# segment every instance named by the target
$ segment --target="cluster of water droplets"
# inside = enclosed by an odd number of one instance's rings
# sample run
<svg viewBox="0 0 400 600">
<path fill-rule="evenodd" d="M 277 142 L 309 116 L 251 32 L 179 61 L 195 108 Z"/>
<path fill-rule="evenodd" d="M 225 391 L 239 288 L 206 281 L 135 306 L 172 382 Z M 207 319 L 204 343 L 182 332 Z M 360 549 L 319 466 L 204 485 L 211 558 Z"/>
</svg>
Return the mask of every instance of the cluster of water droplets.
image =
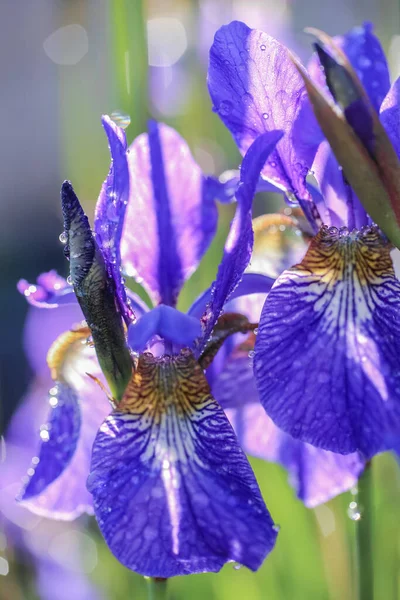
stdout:
<svg viewBox="0 0 400 600">
<path fill-rule="evenodd" d="M 358 489 L 359 488 L 355 487 L 350 490 L 350 492 L 353 497 L 353 498 L 349 504 L 347 511 L 348 517 L 353 521 L 359 521 L 361 518 L 361 509 L 357 501 L 358 491 Z"/>
</svg>

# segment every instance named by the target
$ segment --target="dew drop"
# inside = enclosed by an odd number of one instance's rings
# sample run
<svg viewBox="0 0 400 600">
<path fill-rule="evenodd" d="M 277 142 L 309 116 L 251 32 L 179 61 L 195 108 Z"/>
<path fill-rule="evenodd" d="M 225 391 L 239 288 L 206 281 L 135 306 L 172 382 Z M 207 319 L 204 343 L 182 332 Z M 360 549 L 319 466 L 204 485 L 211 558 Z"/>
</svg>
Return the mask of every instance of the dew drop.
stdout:
<svg viewBox="0 0 400 600">
<path fill-rule="evenodd" d="M 265 44 L 261 44 L 260 46 L 260 50 L 263 51 L 267 50 L 266 49 L 266 45 Z"/>
<path fill-rule="evenodd" d="M 274 526 L 273 524 L 273 529 L 275 532 L 279 532 L 280 530 L 280 525 L 275 524 Z"/>
<path fill-rule="evenodd" d="M 49 432 L 45 429 L 44 429 L 40 431 L 40 437 L 43 442 L 45 442 L 49 441 L 50 435 L 49 437 Z M 28 473 L 29 475 L 29 472 Z"/>
<path fill-rule="evenodd" d="M 236 571 L 241 569 L 242 567 L 242 565 L 240 564 L 235 564 L 233 568 L 235 569 L 233 570 L 237 570 Z"/>
<path fill-rule="evenodd" d="M 250 359 L 254 358 L 255 354 L 255 351 L 254 350 L 250 350 L 248 353 L 249 358 L 252 358 Z"/>
<path fill-rule="evenodd" d="M 110 118 L 115 124 L 123 129 L 125 129 L 129 126 L 131 122 L 131 118 L 130 115 L 118 110 L 111 112 Z"/>
<path fill-rule="evenodd" d="M 59 239 L 62 244 L 66 244 L 68 240 L 68 236 L 66 232 L 64 231 L 59 235 Z"/>
<path fill-rule="evenodd" d="M 72 282 L 72 278 L 70 274 L 67 278 L 67 280 L 66 280 L 68 285 L 72 285 L 73 281 Z"/>
<path fill-rule="evenodd" d="M 266 120 L 269 118 L 269 114 L 266 112 L 265 111 L 262 115 L 263 119 Z"/>
<path fill-rule="evenodd" d="M 356 521 L 360 520 L 361 518 L 361 513 L 358 505 L 356 501 L 351 501 L 349 505 L 347 512 L 348 515 L 351 520 Z"/>
<path fill-rule="evenodd" d="M 344 237 L 348 235 L 349 234 L 349 230 L 348 228 L 344 226 L 339 229 L 339 235 L 342 237 Z"/>
<path fill-rule="evenodd" d="M 227 100 L 224 100 L 220 102 L 218 109 L 219 115 L 220 113 L 223 117 L 229 115 L 232 111 L 233 106 L 231 101 Z"/>
</svg>

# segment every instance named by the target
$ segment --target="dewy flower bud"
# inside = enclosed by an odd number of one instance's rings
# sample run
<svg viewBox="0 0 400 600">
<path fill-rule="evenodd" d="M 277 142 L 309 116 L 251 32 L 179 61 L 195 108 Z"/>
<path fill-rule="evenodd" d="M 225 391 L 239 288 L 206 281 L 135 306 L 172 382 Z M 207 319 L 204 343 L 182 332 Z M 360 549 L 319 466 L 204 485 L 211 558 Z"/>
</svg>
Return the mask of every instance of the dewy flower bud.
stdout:
<svg viewBox="0 0 400 600">
<path fill-rule="evenodd" d="M 62 186 L 61 197 L 65 231 L 67 238 L 65 249 L 65 253 L 70 262 L 70 275 L 77 298 L 92 334 L 95 349 L 101 367 L 110 387 L 112 394 L 116 400 L 120 400 L 131 377 L 132 365 L 130 354 L 125 342 L 125 336 L 121 317 L 117 310 L 115 302 L 114 282 L 107 272 L 102 254 L 96 243 L 88 220 L 70 183 L 66 181 Z"/>
</svg>

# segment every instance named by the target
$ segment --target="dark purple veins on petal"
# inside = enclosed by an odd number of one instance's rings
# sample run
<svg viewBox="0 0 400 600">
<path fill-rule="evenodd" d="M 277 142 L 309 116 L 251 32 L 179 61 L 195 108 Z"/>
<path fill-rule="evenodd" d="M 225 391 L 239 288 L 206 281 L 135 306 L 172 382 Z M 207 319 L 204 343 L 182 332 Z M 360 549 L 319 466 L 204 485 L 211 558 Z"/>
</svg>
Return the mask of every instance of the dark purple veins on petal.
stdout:
<svg viewBox="0 0 400 600">
<path fill-rule="evenodd" d="M 170 202 L 164 166 L 164 158 L 161 145 L 158 125 L 155 121 L 150 121 L 149 126 L 149 140 L 151 167 L 155 204 L 155 210 L 157 218 L 159 241 L 159 255 L 158 272 L 161 300 L 165 305 L 175 306 L 179 289 L 179 283 L 182 278 L 182 267 L 180 257 L 177 250 L 175 234 L 171 218 Z"/>
<path fill-rule="evenodd" d="M 77 396 L 73 389 L 64 383 L 58 383 L 50 390 L 49 401 L 51 407 L 48 422 L 41 427 L 40 434 L 41 442 L 38 457 L 33 459 L 31 468 L 27 471 L 29 479 L 20 495 L 20 500 L 26 500 L 39 494 L 61 474 L 68 465 L 71 460 L 76 448 L 80 432 L 81 422 L 81 416 Z"/>
<path fill-rule="evenodd" d="M 302 262 L 283 273 L 277 280 L 267 298 L 261 316 L 255 350 L 254 369 L 261 401 L 267 413 L 279 427 L 294 437 L 324 449 L 346 454 L 359 450 L 367 459 L 387 448 L 387 435 L 400 428 L 400 343 L 400 285 L 395 276 L 390 255 L 390 247 L 375 229 L 363 234 L 341 235 L 324 230 L 315 238 Z"/>
<path fill-rule="evenodd" d="M 263 501 L 251 468 L 222 410 L 212 397 L 202 370 L 190 353 L 185 352 L 171 359 L 155 359 L 146 353 L 140 357 L 138 368 L 119 408 L 105 420 L 98 433 L 94 445 L 88 487 L 93 495 L 95 512 L 102 533 L 113 554 L 128 568 L 147 576 L 164 577 L 218 570 L 228 561 L 234 560 L 253 570 L 257 569 L 274 545 L 277 533 Z"/>
</svg>

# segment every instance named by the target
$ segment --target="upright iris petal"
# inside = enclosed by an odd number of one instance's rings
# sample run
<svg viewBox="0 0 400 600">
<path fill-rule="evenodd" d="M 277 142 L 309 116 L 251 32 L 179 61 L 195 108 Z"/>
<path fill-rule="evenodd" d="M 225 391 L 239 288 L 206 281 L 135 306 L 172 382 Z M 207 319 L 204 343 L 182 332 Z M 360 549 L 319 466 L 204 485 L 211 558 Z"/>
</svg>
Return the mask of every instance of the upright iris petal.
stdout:
<svg viewBox="0 0 400 600">
<path fill-rule="evenodd" d="M 142 134 L 132 144 L 127 155 L 130 175 L 130 194 L 121 243 L 122 260 L 127 273 L 136 277 L 146 288 L 154 304 L 162 303 L 174 306 L 183 283 L 194 271 L 215 234 L 217 223 L 217 211 L 214 199 L 215 186 L 214 181 L 203 176 L 201 170 L 192 157 L 185 141 L 171 128 L 162 124 L 151 123 L 149 134 Z"/>
<path fill-rule="evenodd" d="M 281 130 L 286 134 L 263 168 L 262 174 L 291 196 L 295 196 L 299 199 L 310 199 L 305 180 L 308 170 L 306 164 L 311 162 L 321 135 L 306 101 L 304 85 L 290 59 L 288 50 L 276 40 L 259 30 L 252 30 L 243 23 L 235 21 L 217 31 L 210 53 L 210 62 L 208 74 L 208 87 L 216 110 L 224 123 L 231 132 L 240 150 L 244 154 L 254 140 L 266 131 Z M 303 131 L 306 124 L 310 128 L 309 139 L 315 139 L 315 148 L 294 146 L 294 141 L 297 136 L 296 124 L 301 119 Z M 309 118 L 305 119 L 305 110 Z"/>
<path fill-rule="evenodd" d="M 225 304 L 239 283 L 245 270 L 249 263 L 253 246 L 252 213 L 252 202 L 256 189 L 259 174 L 265 162 L 282 136 L 282 131 L 273 131 L 262 135 L 254 142 L 246 154 L 241 167 L 240 185 L 236 194 L 238 205 L 225 245 L 223 258 L 218 269 L 217 278 L 212 288 L 211 295 L 211 300 L 208 306 L 206 330 L 203 340 L 207 340 Z"/>
<path fill-rule="evenodd" d="M 107 136 L 112 160 L 109 173 L 102 186 L 96 207 L 95 221 L 94 225 L 110 274 L 114 280 L 119 308 L 127 324 L 131 321 L 133 317 L 127 298 L 126 291 L 121 276 L 121 264 L 120 241 L 122 234 L 125 212 L 128 203 L 129 191 L 129 174 L 127 158 L 127 145 L 125 132 L 112 121 L 107 115 L 102 118 L 102 123 Z"/>
<path fill-rule="evenodd" d="M 251 469 L 222 410 L 212 397 L 202 370 L 190 352 L 186 351 L 177 356 L 156 359 L 150 354 L 141 355 L 136 372 L 121 404 L 105 421 L 96 437 L 88 486 L 95 498 L 95 510 L 101 530 L 112 551 L 123 564 L 140 573 L 160 577 L 208 571 L 218 571 L 228 560 L 234 560 L 256 571 L 274 544 L 276 535 Z"/>
</svg>

